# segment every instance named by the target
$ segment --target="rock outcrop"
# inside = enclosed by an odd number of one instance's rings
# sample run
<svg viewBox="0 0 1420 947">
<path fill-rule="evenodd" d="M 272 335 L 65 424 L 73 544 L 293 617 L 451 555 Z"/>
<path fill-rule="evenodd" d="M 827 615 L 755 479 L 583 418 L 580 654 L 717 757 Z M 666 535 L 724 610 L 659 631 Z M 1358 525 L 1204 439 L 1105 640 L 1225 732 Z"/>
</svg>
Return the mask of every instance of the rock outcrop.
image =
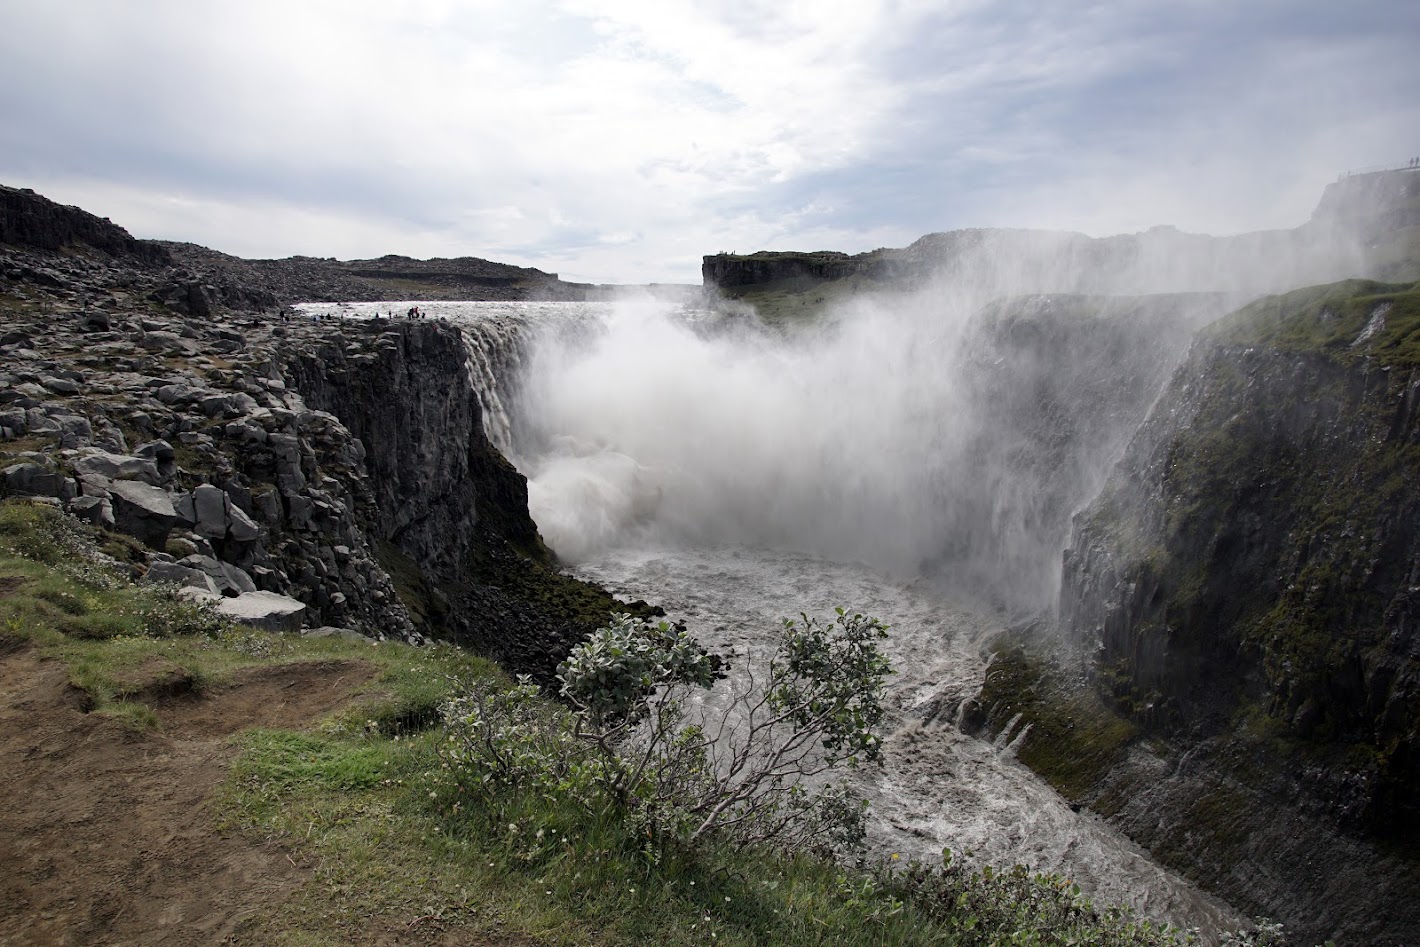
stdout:
<svg viewBox="0 0 1420 947">
<path fill-rule="evenodd" d="M 78 246 L 90 248 L 111 256 L 132 259 L 148 265 L 161 265 L 171 262 L 162 248 L 149 242 L 137 240 L 121 227 L 76 207 L 60 205 L 42 198 L 31 190 L 0 186 L 0 244 L 29 247 L 49 251 Z"/>
<path fill-rule="evenodd" d="M 365 637 L 420 642 L 430 635 L 452 636 L 546 682 L 568 649 L 621 605 L 603 590 L 560 575 L 527 512 L 526 482 L 485 437 L 463 334 L 444 323 L 289 319 L 275 304 L 311 288 L 305 276 L 262 279 L 262 266 L 188 245 L 148 245 L 105 221 L 26 192 L 11 191 L 0 210 L 9 244 L 0 244 L 0 357 L 0 494 L 38 497 L 141 543 L 127 552 L 137 577 L 180 585 L 196 597 L 219 596 L 222 610 L 263 628 L 337 627 Z M 453 269 L 498 283 L 505 276 L 556 282 L 550 275 L 464 259 Z M 387 258 L 375 262 L 407 274 L 429 270 L 421 261 Z M 343 292 L 348 273 L 369 267 L 323 266 Z"/>
<path fill-rule="evenodd" d="M 1160 856 L 1201 878 L 1241 907 L 1272 911 L 1306 938 L 1333 936 L 1346 942 L 1407 943 L 1420 939 L 1420 911 L 1407 894 L 1420 884 L 1420 434 L 1420 295 L 1413 287 L 1351 282 L 1264 299 L 1204 330 L 1096 501 L 1078 517 L 1064 569 L 1059 619 L 1091 658 L 1088 668 L 1106 698 L 1145 732 L 1173 743 L 1172 764 L 1142 751 L 1083 799 L 1110 813 Z"/>
</svg>

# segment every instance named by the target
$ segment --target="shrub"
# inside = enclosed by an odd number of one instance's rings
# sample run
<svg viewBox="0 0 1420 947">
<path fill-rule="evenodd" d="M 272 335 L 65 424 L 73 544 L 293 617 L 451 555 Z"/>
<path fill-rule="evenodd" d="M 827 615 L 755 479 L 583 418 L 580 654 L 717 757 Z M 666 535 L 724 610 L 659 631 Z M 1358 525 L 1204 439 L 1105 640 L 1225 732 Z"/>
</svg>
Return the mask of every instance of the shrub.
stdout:
<svg viewBox="0 0 1420 947">
<path fill-rule="evenodd" d="M 549 707 L 526 678 L 510 689 L 465 686 L 446 708 L 441 757 L 461 788 L 497 808 L 504 793 L 529 794 L 576 806 L 596 819 L 622 819 L 646 840 L 695 844 L 714 836 L 737 846 L 770 842 L 790 851 L 842 849 L 862 842 L 866 804 L 842 785 L 821 780 L 835 768 L 880 761 L 884 684 L 892 669 L 878 647 L 887 627 L 873 618 L 838 610 L 833 623 L 786 620 L 763 687 L 751 675 L 722 712 L 692 711 L 687 699 L 696 690 L 708 690 L 724 677 L 722 658 L 708 652 L 681 627 L 620 616 L 595 632 L 559 667 L 560 695 L 571 709 Z"/>
</svg>

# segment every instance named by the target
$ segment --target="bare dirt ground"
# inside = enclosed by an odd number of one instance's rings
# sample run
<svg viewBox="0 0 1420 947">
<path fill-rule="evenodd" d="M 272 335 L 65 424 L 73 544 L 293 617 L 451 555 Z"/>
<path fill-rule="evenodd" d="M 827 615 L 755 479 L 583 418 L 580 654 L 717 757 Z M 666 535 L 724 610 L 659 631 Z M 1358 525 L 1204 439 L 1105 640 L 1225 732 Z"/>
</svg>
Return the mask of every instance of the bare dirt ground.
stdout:
<svg viewBox="0 0 1420 947">
<path fill-rule="evenodd" d="M 325 662 L 252 669 L 200 696 L 178 693 L 156 703 L 161 732 L 140 734 L 105 716 L 85 713 L 83 695 L 69 686 L 64 665 L 0 642 L 0 679 L 0 947 L 79 945 L 208 945 L 234 942 L 246 921 L 286 898 L 311 876 L 277 846 L 218 831 L 209 801 L 237 752 L 228 737 L 253 725 L 299 729 L 343 705 L 377 670 L 360 662 Z"/>
</svg>

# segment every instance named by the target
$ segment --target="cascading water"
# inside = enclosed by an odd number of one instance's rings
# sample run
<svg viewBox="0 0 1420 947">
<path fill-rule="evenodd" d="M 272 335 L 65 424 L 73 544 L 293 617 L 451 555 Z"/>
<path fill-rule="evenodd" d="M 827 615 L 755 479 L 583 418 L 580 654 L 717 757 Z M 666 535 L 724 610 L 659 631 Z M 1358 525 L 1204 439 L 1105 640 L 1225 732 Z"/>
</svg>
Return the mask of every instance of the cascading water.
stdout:
<svg viewBox="0 0 1420 947">
<path fill-rule="evenodd" d="M 896 668 L 886 766 L 854 777 L 874 806 L 869 845 L 879 855 L 934 859 L 947 847 L 995 864 L 1023 863 L 1073 878 L 1101 898 L 1206 931 L 1237 924 L 1230 910 L 1154 864 L 1126 839 L 1092 816 L 1076 813 L 1014 758 L 1025 728 L 1011 726 L 991 741 L 962 734 L 955 711 L 981 688 L 989 661 L 982 645 L 1001 629 L 998 606 L 1027 611 L 1050 601 L 1071 511 L 1087 501 L 1170 370 L 1192 326 L 1218 308 L 1217 299 L 1198 297 L 1120 301 L 1049 297 L 979 311 L 978 301 L 863 306 L 811 331 L 787 335 L 766 330 L 753 320 L 669 311 L 655 304 L 427 303 L 420 307 L 463 325 L 488 435 L 528 478 L 530 508 L 547 543 L 584 576 L 630 597 L 656 602 L 738 666 L 766 659 L 781 618 L 846 606 L 891 624 L 890 655 Z"/>
</svg>

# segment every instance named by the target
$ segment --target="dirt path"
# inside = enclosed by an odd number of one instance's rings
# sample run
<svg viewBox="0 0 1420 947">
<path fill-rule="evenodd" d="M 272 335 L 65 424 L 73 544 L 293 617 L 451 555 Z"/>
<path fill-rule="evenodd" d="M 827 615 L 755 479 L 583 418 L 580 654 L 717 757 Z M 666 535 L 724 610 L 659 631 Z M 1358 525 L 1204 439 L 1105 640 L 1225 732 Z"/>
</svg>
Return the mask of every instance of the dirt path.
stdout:
<svg viewBox="0 0 1420 947">
<path fill-rule="evenodd" d="M 203 697 L 174 698 L 159 707 L 162 733 L 136 734 L 105 716 L 84 713 L 81 695 L 68 686 L 64 665 L 23 650 L 0 656 L 0 947 L 66 945 L 206 945 L 223 943 L 239 931 L 244 921 L 283 899 L 309 878 L 278 848 L 235 835 L 218 835 L 208 802 L 236 753 L 227 736 L 250 726 L 300 728 L 343 705 L 377 670 L 361 662 L 325 662 L 252 669 Z"/>
</svg>

